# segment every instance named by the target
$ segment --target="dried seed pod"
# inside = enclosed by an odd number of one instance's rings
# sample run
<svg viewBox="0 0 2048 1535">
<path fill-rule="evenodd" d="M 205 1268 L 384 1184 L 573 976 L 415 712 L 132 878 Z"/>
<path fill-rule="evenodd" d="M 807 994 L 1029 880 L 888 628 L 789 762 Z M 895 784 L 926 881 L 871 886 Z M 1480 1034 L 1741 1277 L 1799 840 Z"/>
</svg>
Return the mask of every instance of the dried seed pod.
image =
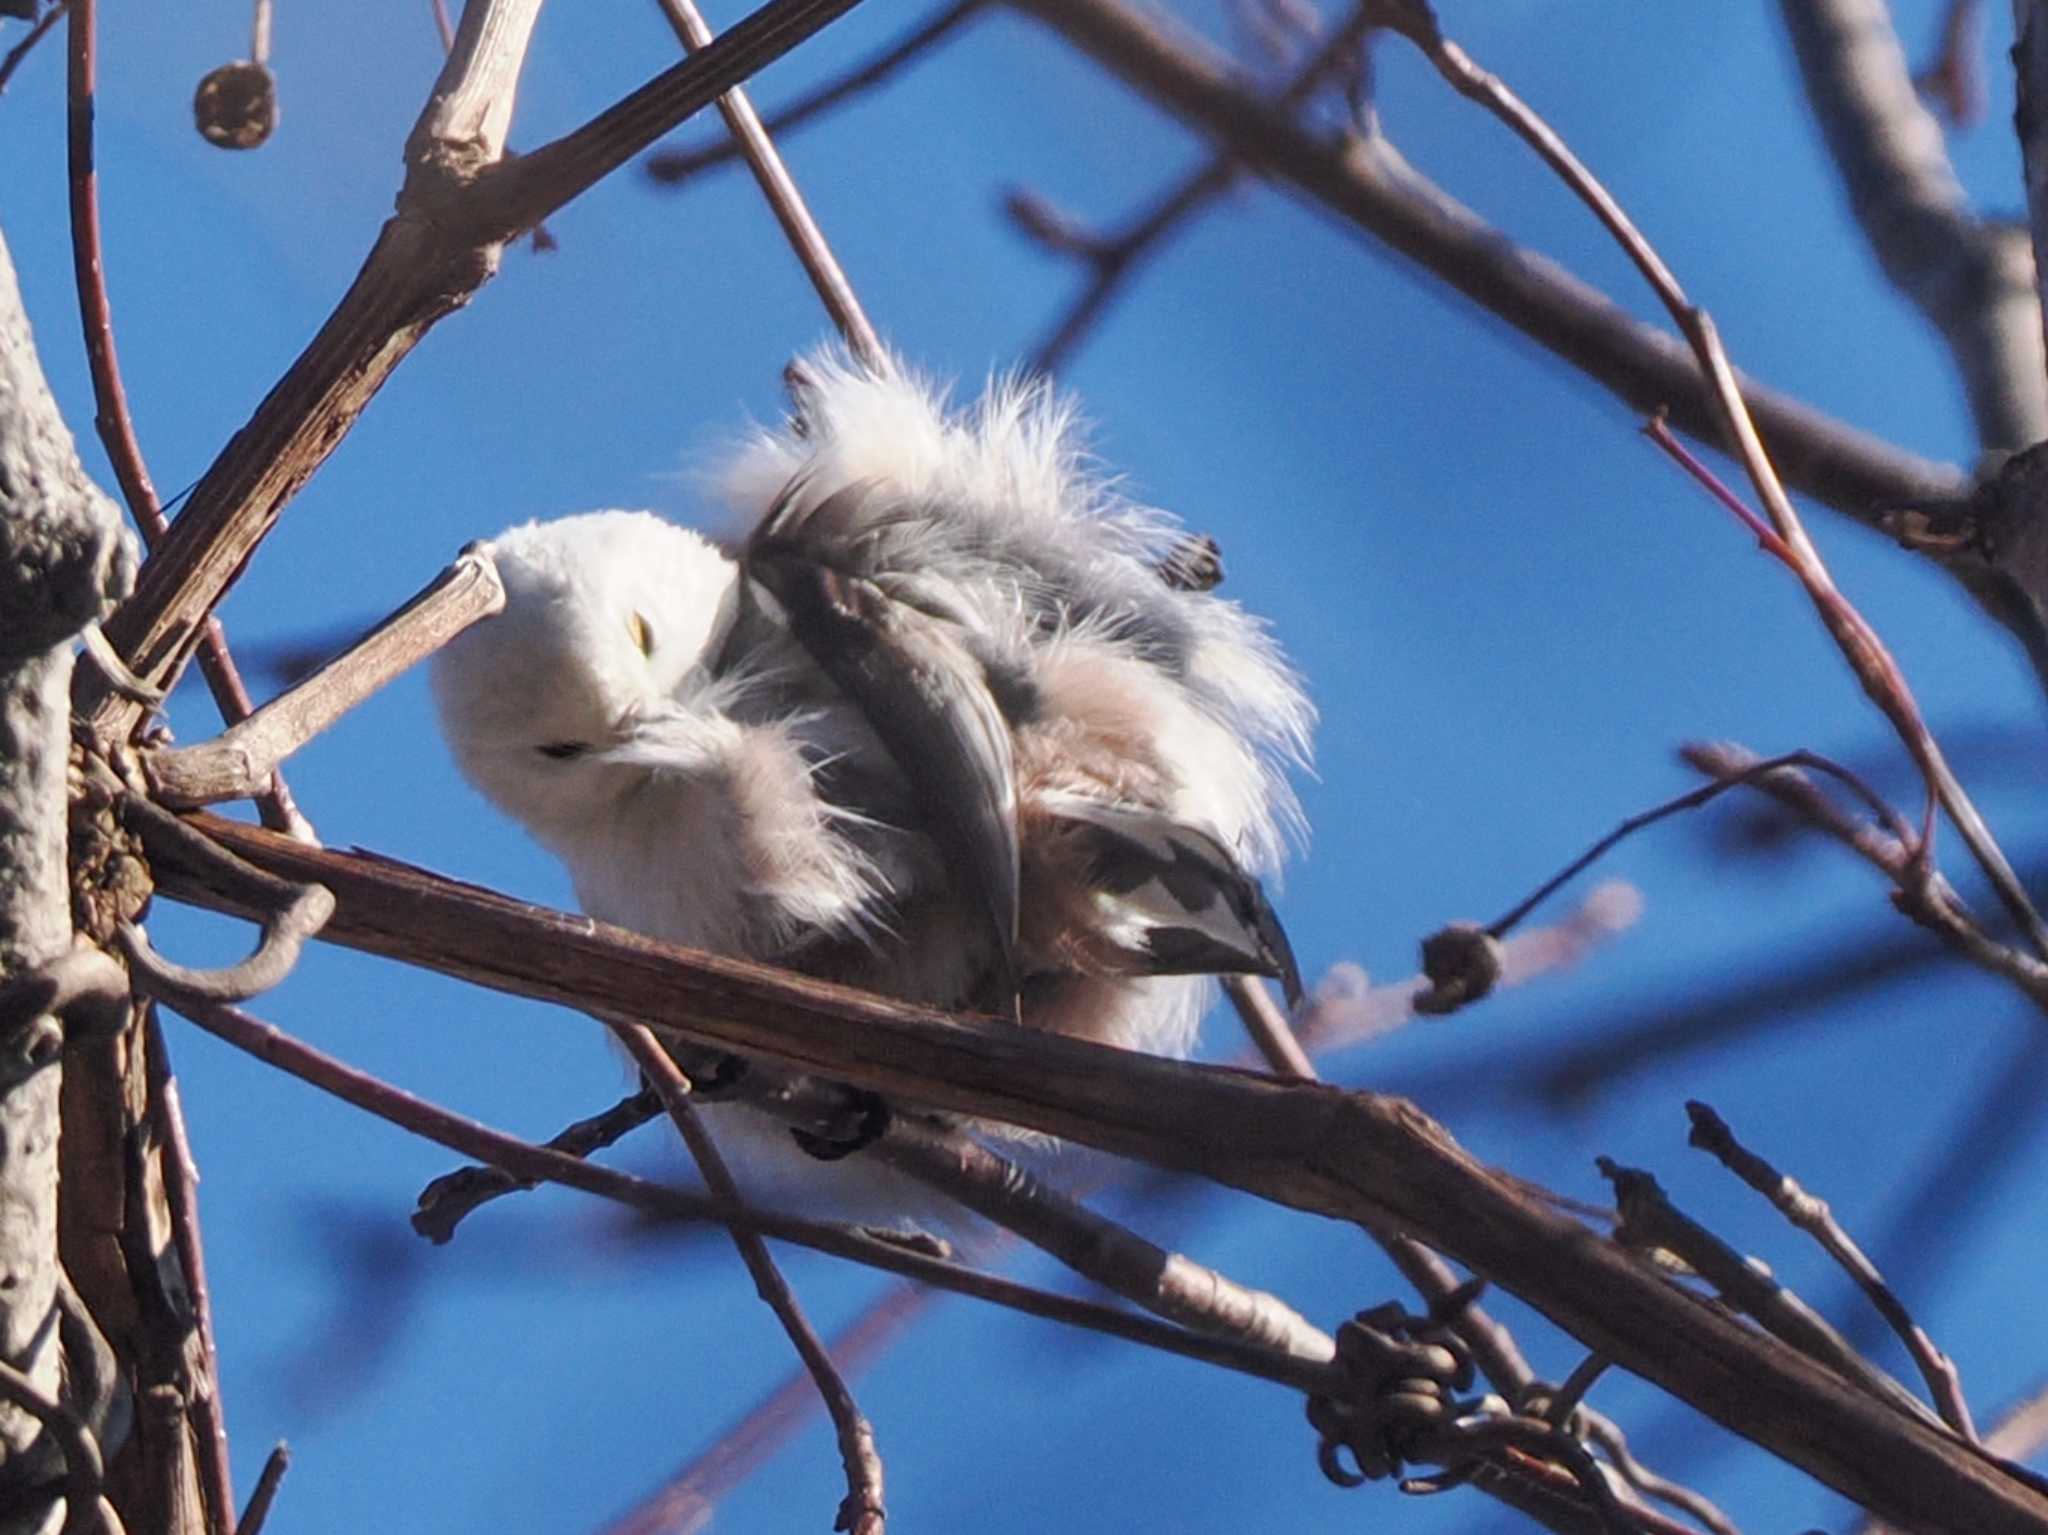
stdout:
<svg viewBox="0 0 2048 1535">
<path fill-rule="evenodd" d="M 238 59 L 209 72 L 200 83 L 194 98 L 195 120 L 200 133 L 215 146 L 232 149 L 254 149 L 267 141 L 276 127 L 278 112 L 274 74 L 264 63 Z"/>
</svg>

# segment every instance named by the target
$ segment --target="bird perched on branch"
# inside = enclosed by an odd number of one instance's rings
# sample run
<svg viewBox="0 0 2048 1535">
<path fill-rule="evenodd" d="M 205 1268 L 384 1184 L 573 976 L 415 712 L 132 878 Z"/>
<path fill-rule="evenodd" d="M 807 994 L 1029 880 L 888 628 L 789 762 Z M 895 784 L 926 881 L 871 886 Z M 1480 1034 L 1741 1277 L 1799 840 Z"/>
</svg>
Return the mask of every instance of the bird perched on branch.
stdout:
<svg viewBox="0 0 2048 1535">
<path fill-rule="evenodd" d="M 791 367 L 792 417 L 735 445 L 716 483 L 748 531 L 729 549 L 647 513 L 608 511 L 515 527 L 486 544 L 506 587 L 506 607 L 447 646 L 432 670 L 444 731 L 467 778 L 565 862 L 590 914 L 666 940 L 785 966 L 915 1001 L 1006 1016 L 1025 1026 L 1170 1056 L 1190 1049 L 1211 974 L 1253 972 L 1299 986 L 1286 939 L 1261 889 L 1300 818 L 1285 773 L 1306 758 L 1312 709 L 1263 624 L 1213 593 L 1213 547 L 1120 496 L 1083 461 L 1070 408 L 1041 383 L 1001 382 L 965 413 L 896 366 L 873 374 L 825 354 Z"/>
</svg>

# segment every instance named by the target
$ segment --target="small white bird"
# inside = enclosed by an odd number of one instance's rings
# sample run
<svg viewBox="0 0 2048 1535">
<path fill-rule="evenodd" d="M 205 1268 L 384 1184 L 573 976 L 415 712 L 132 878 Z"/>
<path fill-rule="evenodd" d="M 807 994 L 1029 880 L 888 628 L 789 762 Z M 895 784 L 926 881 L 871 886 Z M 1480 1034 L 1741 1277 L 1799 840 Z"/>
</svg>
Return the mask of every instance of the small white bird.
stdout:
<svg viewBox="0 0 2048 1535">
<path fill-rule="evenodd" d="M 1284 935 L 1260 889 L 1301 819 L 1285 773 L 1306 760 L 1312 708 L 1261 622 L 1187 580 L 1188 539 L 1169 518 L 1126 502 L 1084 464 L 1070 408 L 1040 383 L 1000 382 L 967 413 L 896 367 L 877 377 L 827 354 L 791 368 L 792 418 L 737 445 L 718 483 L 749 531 L 733 553 L 648 513 L 609 511 L 519 526 L 490 541 L 507 604 L 440 652 L 432 672 L 444 730 L 465 776 L 568 864 L 580 902 L 592 916 L 683 944 L 786 966 L 914 1001 L 1008 1015 L 1025 1026 L 1177 1057 L 1190 1049 L 1212 974 L 1244 971 L 1299 984 Z"/>
</svg>

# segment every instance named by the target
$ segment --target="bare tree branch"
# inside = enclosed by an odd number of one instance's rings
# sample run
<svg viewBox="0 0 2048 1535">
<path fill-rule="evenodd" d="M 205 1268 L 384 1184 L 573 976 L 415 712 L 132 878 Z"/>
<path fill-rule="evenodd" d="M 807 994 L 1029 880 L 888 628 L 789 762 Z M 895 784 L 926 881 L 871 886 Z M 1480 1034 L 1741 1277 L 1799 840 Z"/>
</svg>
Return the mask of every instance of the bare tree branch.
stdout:
<svg viewBox="0 0 2048 1535">
<path fill-rule="evenodd" d="M 473 550 L 464 553 L 423 590 L 344 653 L 213 740 L 188 747 L 144 753 L 141 762 L 154 796 L 169 806 L 184 808 L 252 795 L 274 777 L 278 765 L 363 700 L 476 621 L 502 610 L 505 594 L 489 555 Z"/>
<path fill-rule="evenodd" d="M 67 143 L 70 217 L 77 295 L 96 407 L 95 425 L 129 509 L 148 546 L 164 537 L 168 524 L 137 440 L 115 347 L 102 246 L 93 133 L 96 86 L 96 0 L 74 0 L 68 17 Z M 231 724 L 250 713 L 250 698 L 230 652 L 220 622 L 209 614 L 203 627 L 199 652 L 200 667 L 224 719 Z M 273 772 L 255 793 L 263 824 L 311 840 L 311 828 L 298 811 L 283 777 Z"/>
<path fill-rule="evenodd" d="M 871 1423 L 857 1405 L 843 1377 L 797 1301 L 759 1234 L 735 1226 L 728 1230 L 761 1298 L 782 1326 L 832 1419 L 849 1488 L 832 1528 L 850 1535 L 883 1535 L 885 1524 L 883 1468 Z M 620 1024 L 612 1029 L 663 1103 L 713 1196 L 735 1206 L 742 1202 L 726 1162 L 690 1100 L 692 1084 L 646 1027 Z"/>
<path fill-rule="evenodd" d="M 2048 1498 L 2008 1477 L 1949 1434 L 1870 1398 L 1829 1371 L 1670 1287 L 1654 1269 L 1470 1158 L 1442 1128 L 1402 1101 L 1161 1059 L 935 1012 L 732 960 L 691 953 L 582 918 L 553 913 L 380 859 L 301 847 L 259 829 L 195 816 L 208 834 L 278 877 L 327 884 L 339 903 L 323 937 L 491 986 L 670 1031 L 946 1111 L 1003 1121 L 1215 1179 L 1280 1203 L 1377 1228 L 1404 1230 L 1527 1300 L 1582 1342 L 1907 1528 L 2035 1535 L 2048 1518 Z M 169 846 L 155 871 L 166 894 L 237 909 Z"/>
<path fill-rule="evenodd" d="M 1326 1368 L 1243 1341 L 1189 1331 L 1160 1320 L 1016 1284 L 859 1231 L 750 1208 L 660 1185 L 492 1130 L 362 1073 L 235 1008 L 208 1004 L 186 1013 L 194 1023 L 265 1062 L 398 1126 L 523 1179 L 575 1188 L 667 1220 L 712 1222 L 737 1227 L 1021 1312 L 1112 1336 L 1307 1392 L 1330 1391 L 1337 1383 Z"/>
<path fill-rule="evenodd" d="M 577 130 L 509 163 L 502 157 L 515 83 L 540 0 L 480 0 L 465 9 L 454 50 L 407 145 L 407 174 L 394 217 L 386 223 L 350 290 L 320 331 L 206 473 L 107 632 L 138 674 L 159 684 L 174 676 L 197 638 L 197 627 L 239 573 L 287 503 L 326 459 L 389 375 L 436 322 L 463 305 L 496 272 L 503 243 L 564 205 L 662 134 L 850 9 L 858 0 L 771 0 L 700 53 L 669 70 Z M 88 681 L 78 702 L 97 733 L 124 740 L 138 720 L 137 706 Z"/>
<path fill-rule="evenodd" d="M 1779 8 L 1812 108 L 1847 193 L 1849 205 L 1887 276 L 1942 335 L 1964 385 L 1980 443 L 1985 449 L 2018 449 L 2048 437 L 2048 380 L 2032 254 L 2024 231 L 1974 214 L 1949 162 L 1941 127 L 1919 97 L 1885 0 L 1782 0 Z"/>
<path fill-rule="evenodd" d="M 1315 136 L 1237 81 L 1225 60 L 1155 11 L 1140 11 L 1125 0 L 1010 0 L 1015 7 L 1047 25 L 1170 114 L 1231 148 L 1252 170 L 1282 183 L 1409 258 L 1592 378 L 1643 415 L 1666 406 L 1685 431 L 1718 443 L 1721 426 L 1685 343 L 1668 333 L 1636 322 L 1604 296 L 1542 257 L 1520 249 L 1410 168 L 1383 136 L 1327 140 Z M 1914 457 L 1745 379 L 1742 387 L 1775 459 L 1791 483 L 1837 509 L 1868 522 L 1888 508 L 1953 502 L 1968 486 L 1963 471 Z"/>
<path fill-rule="evenodd" d="M 287 1445 L 280 1440 L 266 1458 L 255 1487 L 235 1529 L 234 1535 L 261 1535 L 283 1479 L 290 1466 L 291 1456 Z"/>
<path fill-rule="evenodd" d="M 1739 1142 L 1726 1122 L 1708 1105 L 1695 1101 L 1686 1104 L 1693 1126 L 1689 1143 L 1709 1152 L 1768 1200 L 1795 1226 L 1807 1232 L 1854 1279 L 1909 1351 L 1945 1421 L 1964 1438 L 1978 1439 L 1955 1364 L 1916 1323 L 1866 1254 L 1835 1220 L 1827 1204 Z"/>
<path fill-rule="evenodd" d="M 1916 868 L 1914 845 L 1891 832 L 1848 816 L 1804 776 L 1789 768 L 1757 774 L 1762 761 L 1746 748 L 1730 743 L 1690 743 L 1680 753 L 1696 769 L 1724 783 L 1753 780 L 1758 789 L 1863 857 L 1897 886 L 1896 904 L 1916 923 L 1941 937 L 1951 949 L 1982 968 L 2009 981 L 2040 1009 L 2048 1012 L 2048 965 L 1989 936 L 1940 871 Z"/>
<path fill-rule="evenodd" d="M 1693 345 L 1703 377 L 1710 382 L 1724 428 L 1770 520 L 1769 530 L 1749 519 L 1773 553 L 1794 572 L 1864 692 L 1890 722 L 1924 774 L 1931 800 L 1914 861 L 1922 880 L 1931 879 L 1934 801 L 1940 805 L 2036 952 L 2048 960 L 2048 928 L 1928 727 L 1902 672 L 1871 625 L 1836 587 L 1766 451 L 1710 316 L 1690 302 L 1670 269 L 1600 182 L 1539 115 L 1441 33 L 1426 0 L 1371 0 L 1390 25 L 1420 48 L 1451 86 L 1486 109 L 1522 138 L 1584 203 L 1619 244 Z M 1718 484 L 1701 465 L 1686 465 L 1711 486 Z M 1739 508 L 1737 499 L 1720 487 L 1722 499 Z"/>
<path fill-rule="evenodd" d="M 70 0 L 54 0 L 23 36 L 0 60 L 0 93 L 4 93 L 22 62 L 42 39 L 68 11 Z"/>
<path fill-rule="evenodd" d="M 737 87 L 719 96 L 717 106 L 733 139 L 824 306 L 853 355 L 872 371 L 881 371 L 889 365 L 881 341 L 746 93 Z M 710 45 L 714 36 L 693 0 L 656 0 L 686 51 L 694 53 Z"/>
<path fill-rule="evenodd" d="M 902 69 L 931 53 L 966 22 L 989 7 L 990 0 L 956 0 L 876 55 L 768 117 L 765 126 L 771 134 L 781 134 L 801 126 L 889 80 Z M 650 179 L 665 186 L 678 186 L 704 172 L 732 162 L 740 156 L 739 144 L 726 135 L 692 147 L 659 150 L 647 157 L 643 166 Z"/>
</svg>

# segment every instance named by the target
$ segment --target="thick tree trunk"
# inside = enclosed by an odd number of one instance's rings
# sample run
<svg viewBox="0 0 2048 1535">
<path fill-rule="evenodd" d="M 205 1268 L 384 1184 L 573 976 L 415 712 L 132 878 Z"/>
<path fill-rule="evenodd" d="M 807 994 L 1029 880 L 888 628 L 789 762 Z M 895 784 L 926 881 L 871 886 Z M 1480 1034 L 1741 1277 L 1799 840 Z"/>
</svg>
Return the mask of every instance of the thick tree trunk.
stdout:
<svg viewBox="0 0 2048 1535">
<path fill-rule="evenodd" d="M 135 556 L 114 504 L 89 480 L 43 379 L 6 246 L 0 242 L 0 985 L 34 971 L 68 952 L 74 934 L 67 873 L 67 762 L 70 744 L 69 691 L 75 642 L 132 584 Z M 0 1009 L 0 1356 L 42 1396 L 94 1417 L 93 1405 L 66 1398 L 101 1372 L 64 1357 L 84 1320 L 69 1296 L 57 1255 L 58 1137 L 64 1034 L 59 1017 L 21 1004 Z M 37 1418 L 15 1405 L 0 1405 L 0 1531 L 53 1529 L 62 1521 L 63 1458 Z"/>
</svg>

